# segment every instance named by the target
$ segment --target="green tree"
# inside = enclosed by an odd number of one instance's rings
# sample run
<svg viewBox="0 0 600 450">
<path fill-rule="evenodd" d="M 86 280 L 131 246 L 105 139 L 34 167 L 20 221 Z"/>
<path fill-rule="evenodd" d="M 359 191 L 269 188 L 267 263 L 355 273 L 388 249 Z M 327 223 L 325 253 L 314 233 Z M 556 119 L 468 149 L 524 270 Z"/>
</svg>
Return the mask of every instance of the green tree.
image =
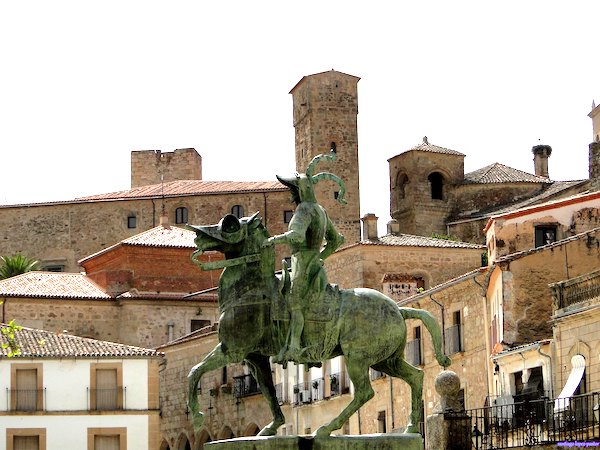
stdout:
<svg viewBox="0 0 600 450">
<path fill-rule="evenodd" d="M 0 256 L 0 279 L 4 279 L 8 278 L 31 271 L 39 270 L 40 266 L 39 261 L 25 256 L 19 253 L 18 253 L 13 256 Z"/>
</svg>

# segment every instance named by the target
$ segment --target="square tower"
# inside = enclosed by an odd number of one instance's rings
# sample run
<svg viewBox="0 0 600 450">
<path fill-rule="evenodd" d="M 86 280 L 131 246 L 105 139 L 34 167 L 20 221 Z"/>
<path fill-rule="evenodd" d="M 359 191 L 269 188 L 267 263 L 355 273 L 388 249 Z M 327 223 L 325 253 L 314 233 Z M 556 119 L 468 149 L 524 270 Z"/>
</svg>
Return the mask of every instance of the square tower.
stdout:
<svg viewBox="0 0 600 450">
<path fill-rule="evenodd" d="M 293 122 L 295 129 L 295 141 L 296 171 L 305 172 L 308 165 L 315 155 L 330 153 L 333 148 L 336 153 L 336 162 L 320 162 L 316 172 L 330 172 L 343 179 L 346 189 L 345 198 L 347 205 L 337 203 L 336 198 L 340 190 L 337 184 L 326 181 L 322 181 L 314 187 L 318 202 L 324 207 L 337 228 L 345 237 L 346 244 L 360 241 L 360 207 L 357 120 L 358 109 L 357 84 L 360 78 L 332 70 L 303 77 L 290 92 L 293 97 Z"/>
</svg>

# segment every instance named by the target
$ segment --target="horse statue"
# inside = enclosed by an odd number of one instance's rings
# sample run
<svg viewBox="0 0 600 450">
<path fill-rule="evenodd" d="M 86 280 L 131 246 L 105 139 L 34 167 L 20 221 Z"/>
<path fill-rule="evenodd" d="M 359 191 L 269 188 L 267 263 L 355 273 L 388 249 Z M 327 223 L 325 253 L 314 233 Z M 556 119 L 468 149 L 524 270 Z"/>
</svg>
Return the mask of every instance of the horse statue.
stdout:
<svg viewBox="0 0 600 450">
<path fill-rule="evenodd" d="M 285 419 L 276 397 L 269 358 L 277 355 L 286 342 L 290 320 L 285 303 L 285 293 L 289 288 L 289 276 L 286 269 L 280 276 L 275 271 L 275 252 L 273 246 L 265 245 L 270 236 L 257 213 L 249 217 L 239 219 L 233 215 L 225 215 L 218 224 L 207 226 L 188 226 L 198 234 L 195 240 L 197 248 L 191 258 L 204 270 L 224 269 L 219 281 L 219 344 L 198 364 L 193 367 L 189 374 L 188 405 L 194 427 L 198 430 L 203 424 L 203 413 L 199 411 L 198 386 L 202 376 L 207 372 L 224 367 L 228 364 L 246 362 L 270 408 L 273 420 L 258 433 L 263 436 L 275 435 Z M 306 312 L 302 342 L 305 348 L 300 357 L 292 361 L 308 366 L 319 366 L 322 361 L 343 355 L 349 376 L 354 386 L 354 397 L 337 417 L 317 429 L 315 437 L 325 437 L 341 427 L 358 409 L 374 396 L 369 375 L 369 368 L 406 380 L 411 389 L 411 408 L 410 421 L 405 432 L 418 433 L 422 392 L 423 372 L 405 361 L 403 353 L 407 338 L 405 319 L 420 319 L 431 334 L 437 362 L 445 368 L 452 362 L 443 352 L 440 327 L 430 313 L 424 310 L 398 307 L 394 301 L 376 290 L 362 288 L 340 289 L 335 285 L 327 284 L 324 295 L 318 304 L 312 304 Z M 205 250 L 217 250 L 225 255 L 225 260 L 201 263 L 196 258 Z"/>
</svg>

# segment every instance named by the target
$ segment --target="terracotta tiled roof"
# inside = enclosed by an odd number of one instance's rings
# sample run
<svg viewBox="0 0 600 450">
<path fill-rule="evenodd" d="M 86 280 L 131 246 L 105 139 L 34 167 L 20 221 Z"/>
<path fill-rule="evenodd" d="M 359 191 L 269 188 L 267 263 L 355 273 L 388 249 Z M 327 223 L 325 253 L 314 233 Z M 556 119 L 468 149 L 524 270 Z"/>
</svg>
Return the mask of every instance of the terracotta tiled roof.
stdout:
<svg viewBox="0 0 600 450">
<path fill-rule="evenodd" d="M 180 180 L 159 184 L 139 187 L 124 191 L 89 196 L 78 198 L 75 201 L 93 201 L 112 200 L 157 197 L 166 197 L 196 195 L 209 194 L 222 194 L 242 192 L 285 191 L 288 189 L 277 181 L 215 181 L 193 180 Z"/>
<path fill-rule="evenodd" d="M 486 248 L 484 247 L 486 246 L 458 241 L 405 234 L 392 235 L 391 234 L 380 237 L 378 240 L 364 240 L 359 243 L 365 245 L 401 246 L 410 247 L 425 247 L 448 248 L 457 248 L 480 249 Z"/>
<path fill-rule="evenodd" d="M 186 248 L 195 249 L 194 239 L 196 238 L 196 232 L 173 226 L 165 227 L 161 225 L 123 240 L 121 242 L 126 245 L 156 247 Z"/>
<path fill-rule="evenodd" d="M 98 340 L 34 329 L 24 327 L 15 333 L 15 341 L 21 353 L 14 358 L 99 358 L 150 357 L 163 355 L 155 350 Z M 0 357 L 8 355 L 10 348 L 0 348 Z M 0 343 L 8 345 L 7 337 L 0 333 Z"/>
<path fill-rule="evenodd" d="M 92 281 L 83 274 L 79 273 L 60 273 L 35 271 L 12 277 L 4 280 L 0 280 L 0 296 L 9 297 L 25 297 L 48 298 L 73 299 L 112 299 L 109 295 L 104 292 Z"/>
<path fill-rule="evenodd" d="M 527 173 L 504 165 L 499 163 L 495 163 L 464 175 L 464 179 L 466 183 L 512 183 L 516 182 L 539 183 L 549 184 L 553 182 L 550 179 Z"/>
<path fill-rule="evenodd" d="M 449 154 L 461 156 L 465 156 L 465 155 L 457 151 L 435 145 L 431 144 L 427 139 L 427 137 L 423 137 L 423 142 L 418 145 L 411 148 L 406 151 L 420 151 Z"/>
</svg>

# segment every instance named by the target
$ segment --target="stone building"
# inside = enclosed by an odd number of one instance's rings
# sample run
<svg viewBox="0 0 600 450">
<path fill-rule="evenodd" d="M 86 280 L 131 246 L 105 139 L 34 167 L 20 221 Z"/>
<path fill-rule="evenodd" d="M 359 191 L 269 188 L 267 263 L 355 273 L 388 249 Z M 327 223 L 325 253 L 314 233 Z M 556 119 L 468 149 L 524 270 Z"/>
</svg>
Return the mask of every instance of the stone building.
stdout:
<svg viewBox="0 0 600 450">
<path fill-rule="evenodd" d="M 0 206 L 0 255 L 11 255 L 19 252 L 39 260 L 46 270 L 79 272 L 78 260 L 101 250 L 114 243 L 158 225 L 162 214 L 167 214 L 169 223 L 179 225 L 187 223 L 201 224 L 216 223 L 228 212 L 239 217 L 259 212 L 272 235 L 285 232 L 294 208 L 287 188 L 276 181 L 202 181 L 202 157 L 193 149 L 179 149 L 172 152 L 162 152 L 157 150 L 135 151 L 131 153 L 131 190 L 101 194 L 66 201 L 36 204 Z M 303 173 L 313 156 L 335 149 L 337 161 L 320 163 L 317 170 L 331 172 L 345 180 L 347 205 L 336 203 L 333 195 L 340 195 L 340 189 L 326 180 L 316 186 L 319 201 L 326 206 L 337 228 L 345 235 L 347 244 L 360 241 L 360 204 L 358 178 L 357 99 L 357 78 L 334 70 L 304 77 L 293 87 L 293 123 L 296 135 L 296 170 Z M 278 261 L 285 256 L 285 249 L 278 249 Z"/>
<path fill-rule="evenodd" d="M 159 226 L 122 241 L 96 254 L 83 259 L 81 263 L 87 273 L 31 272 L 0 281 L 1 319 L 4 323 L 14 320 L 21 325 L 53 331 L 66 331 L 75 335 L 149 348 L 153 348 L 217 321 L 219 316 L 216 294 L 210 290 L 218 283 L 219 272 L 201 272 L 190 260 L 195 233 L 180 228 Z M 207 251 L 200 260 L 221 259 L 222 255 Z"/>
<path fill-rule="evenodd" d="M 390 177 L 390 214 L 397 222 L 402 233 L 428 235 L 433 234 L 448 234 L 466 242 L 484 243 L 484 236 L 481 231 L 491 215 L 536 204 L 586 191 L 592 187 L 599 176 L 597 168 L 600 152 L 590 150 L 590 179 L 575 181 L 554 181 L 549 178 L 548 159 L 552 151 L 551 146 L 539 145 L 533 147 L 535 175 L 497 163 L 490 165 L 469 173 L 464 173 L 464 153 L 431 144 L 425 136 L 422 143 L 389 159 Z"/>
</svg>

